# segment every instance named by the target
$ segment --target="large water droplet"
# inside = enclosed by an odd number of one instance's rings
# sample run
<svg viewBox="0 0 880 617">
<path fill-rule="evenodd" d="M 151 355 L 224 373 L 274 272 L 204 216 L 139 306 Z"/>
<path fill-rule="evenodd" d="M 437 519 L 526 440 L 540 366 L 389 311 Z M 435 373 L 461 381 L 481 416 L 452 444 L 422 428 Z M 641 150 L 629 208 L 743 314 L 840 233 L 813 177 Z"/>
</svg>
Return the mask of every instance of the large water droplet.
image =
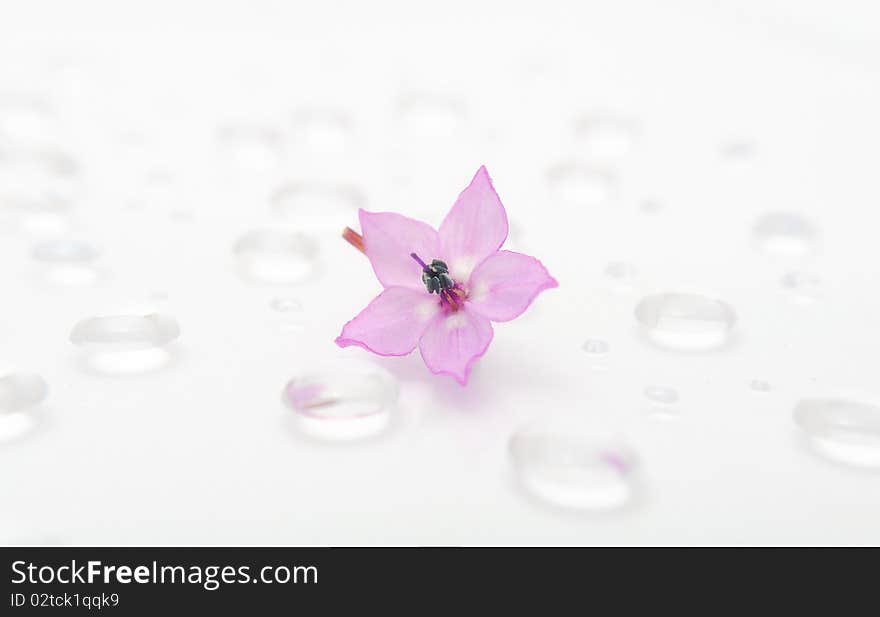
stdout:
<svg viewBox="0 0 880 617">
<path fill-rule="evenodd" d="M 31 431 L 37 424 L 38 419 L 35 409 L 47 397 L 48 387 L 46 383 L 40 376 L 33 374 L 9 374 L 0 377 L 0 443 L 8 442 L 16 439 Z"/>
<path fill-rule="evenodd" d="M 736 317 L 734 310 L 727 304 L 719 300 L 695 294 L 679 293 L 665 293 L 647 296 L 640 301 L 635 309 L 635 315 L 646 337 L 656 345 L 670 349 L 686 351 L 697 351 L 713 349 L 721 346 L 728 342 Z"/>
<path fill-rule="evenodd" d="M 609 443 L 578 437 L 572 434 L 525 428 L 516 432 L 509 441 L 509 450 L 519 482 L 528 494 L 542 501 L 555 506 L 579 510 L 608 510 L 618 508 L 628 503 L 633 497 L 635 490 L 634 479 L 635 457 L 629 449 L 619 444 Z"/>
<path fill-rule="evenodd" d="M 817 453 L 833 461 L 856 466 L 880 467 L 880 407 L 872 403 L 840 398 L 810 398 L 801 400 L 796 406 L 794 412 L 794 420 L 804 431 L 810 445 Z"/>
<path fill-rule="evenodd" d="M 389 428 L 395 409 L 399 390 L 395 380 L 387 371 L 371 364 L 352 362 L 341 362 L 334 365 L 302 373 L 289 381 L 283 392 L 283 400 L 295 412 L 296 428 L 304 435 L 325 441 L 347 441 L 369 438 L 380 434 Z"/>
<path fill-rule="evenodd" d="M 769 254 L 788 257 L 802 257 L 812 252 L 815 248 L 817 240 L 817 233 L 813 225 L 807 220 L 798 214 L 782 212 L 774 212 L 762 216 L 755 223 L 753 229 L 753 236 L 755 244 L 763 251 Z"/>
<path fill-rule="evenodd" d="M 86 365 L 97 372 L 111 374 L 141 373 L 156 370 L 167 365 L 171 359 L 171 351 L 167 346 L 179 337 L 180 329 L 176 320 L 168 315 L 154 314 L 143 315 L 116 315 L 91 317 L 78 322 L 74 327 L 70 336 L 71 342 L 81 348 Z"/>
<path fill-rule="evenodd" d="M 550 169 L 548 173 L 548 179 L 555 198 L 565 205 L 588 207 L 606 204 L 613 198 L 615 191 L 615 182 L 613 176 L 608 172 L 602 169 L 575 164 L 563 164 Z"/>
<path fill-rule="evenodd" d="M 257 230 L 248 232 L 239 238 L 232 250 L 238 259 L 241 273 L 246 278 L 253 281 L 269 284 L 287 284 L 301 282 L 313 274 L 316 268 L 318 252 L 318 245 L 311 237 L 301 233 L 269 230 Z"/>
<path fill-rule="evenodd" d="M 599 113 L 584 116 L 576 122 L 575 131 L 577 138 L 583 142 L 583 155 L 593 161 L 606 162 L 616 162 L 630 152 L 637 138 L 639 132 L 637 124 L 632 120 L 615 115 Z"/>
</svg>

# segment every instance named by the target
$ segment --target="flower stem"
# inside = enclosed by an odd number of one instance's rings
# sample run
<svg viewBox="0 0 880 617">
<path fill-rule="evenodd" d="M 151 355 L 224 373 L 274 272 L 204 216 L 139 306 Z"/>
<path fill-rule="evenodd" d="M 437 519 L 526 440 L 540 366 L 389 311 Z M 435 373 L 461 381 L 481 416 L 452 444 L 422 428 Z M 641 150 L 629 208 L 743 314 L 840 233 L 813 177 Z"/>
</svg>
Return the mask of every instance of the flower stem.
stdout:
<svg viewBox="0 0 880 617">
<path fill-rule="evenodd" d="M 355 248 L 365 254 L 365 248 L 363 238 L 364 237 L 349 227 L 346 227 L 342 234 L 343 239 L 344 239 Z"/>
</svg>

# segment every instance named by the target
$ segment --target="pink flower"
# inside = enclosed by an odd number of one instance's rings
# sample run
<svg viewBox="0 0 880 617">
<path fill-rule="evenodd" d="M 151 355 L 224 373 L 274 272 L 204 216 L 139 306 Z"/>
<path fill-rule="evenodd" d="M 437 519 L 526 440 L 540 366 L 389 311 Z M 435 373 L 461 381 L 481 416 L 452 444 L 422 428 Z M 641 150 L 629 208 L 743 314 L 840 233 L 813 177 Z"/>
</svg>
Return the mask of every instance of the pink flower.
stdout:
<svg viewBox="0 0 880 617">
<path fill-rule="evenodd" d="M 485 353 L 493 337 L 492 322 L 510 321 L 522 314 L 540 292 L 558 285 L 538 259 L 519 253 L 499 250 L 508 236 L 507 215 L 485 168 L 481 166 L 469 185 L 460 195 L 437 231 L 425 223 L 394 213 L 358 212 L 363 236 L 348 228 L 343 237 L 365 253 L 384 289 L 363 311 L 345 325 L 335 343 L 342 347 L 357 345 L 382 356 L 400 356 L 409 354 L 418 346 L 424 362 L 433 373 L 453 376 L 465 386 L 473 363 Z"/>
</svg>

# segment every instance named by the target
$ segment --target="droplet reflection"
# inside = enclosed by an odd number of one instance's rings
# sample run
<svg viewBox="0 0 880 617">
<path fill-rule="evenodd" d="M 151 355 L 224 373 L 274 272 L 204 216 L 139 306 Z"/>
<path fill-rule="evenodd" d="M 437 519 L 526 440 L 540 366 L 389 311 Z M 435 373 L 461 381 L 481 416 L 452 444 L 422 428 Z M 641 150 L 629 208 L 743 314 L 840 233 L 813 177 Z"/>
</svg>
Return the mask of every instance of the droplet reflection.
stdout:
<svg viewBox="0 0 880 617">
<path fill-rule="evenodd" d="M 296 428 L 301 434 L 323 441 L 351 441 L 374 437 L 386 431 L 391 425 L 398 397 L 397 383 L 388 372 L 372 364 L 356 362 L 340 362 L 332 366 L 304 372 L 289 381 L 283 391 L 283 401 L 295 412 Z"/>
<path fill-rule="evenodd" d="M 509 440 L 509 451 L 519 483 L 529 495 L 545 503 L 562 508 L 586 511 L 614 510 L 631 502 L 635 492 L 635 457 L 629 449 L 617 443 L 597 441 L 577 437 L 571 434 L 525 428 L 516 432 Z"/>
</svg>

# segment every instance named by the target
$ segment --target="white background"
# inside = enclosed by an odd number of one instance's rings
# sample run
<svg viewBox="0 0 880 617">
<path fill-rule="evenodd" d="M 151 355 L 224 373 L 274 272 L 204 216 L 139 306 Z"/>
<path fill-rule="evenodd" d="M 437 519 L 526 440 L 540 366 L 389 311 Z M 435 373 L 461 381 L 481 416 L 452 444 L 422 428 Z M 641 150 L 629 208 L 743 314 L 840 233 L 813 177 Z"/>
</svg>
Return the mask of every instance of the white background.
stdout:
<svg viewBox="0 0 880 617">
<path fill-rule="evenodd" d="M 32 98 L 49 110 L 6 127 L 19 139 L 71 153 L 78 165 L 65 234 L 100 247 L 103 279 L 89 286 L 48 284 L 29 251 L 41 234 L 6 221 L 0 233 L 0 371 L 39 372 L 51 386 L 39 430 L 0 449 L 0 535 L 4 542 L 291 544 L 700 544 L 877 543 L 880 539 L 880 476 L 828 463 L 806 448 L 791 413 L 799 398 L 855 391 L 878 394 L 876 357 L 880 344 L 878 279 L 880 52 L 877 11 L 869 2 L 446 2 L 442 3 L 164 2 L 10 2 L 0 1 L 0 92 L 8 101 Z M 338 222 L 278 216 L 269 197 L 283 182 L 320 180 L 357 186 L 368 209 L 396 211 L 437 224 L 481 163 L 487 165 L 512 221 L 511 247 L 540 257 L 561 286 L 542 295 L 523 318 L 497 326 L 495 340 L 466 387 L 428 373 L 418 356 L 376 360 L 399 380 L 404 423 L 384 439 L 362 444 L 317 444 L 292 433 L 279 392 L 286 381 L 317 360 L 366 356 L 362 349 L 338 350 L 332 339 L 379 289 L 366 260 L 338 238 Z M 601 515 L 564 514 L 528 501 L 513 486 L 506 442 L 518 425 L 539 420 L 560 420 L 616 434 L 637 452 L 645 494 L 629 510 Z M 68 337 L 77 320 L 135 304 L 152 304 L 181 322 L 176 364 L 159 373 L 111 378 L 83 372 Z M 687 355 L 652 348 L 639 337 L 632 308 L 647 293 L 684 289 L 716 296 L 733 305 L 738 317 L 732 345 L 720 351 Z M 553 193 L 550 170 L 587 157 L 574 131 L 579 117 L 600 113 L 623 117 L 638 129 L 630 152 L 607 165 L 616 189 L 601 203 L 574 206 Z M 279 289 L 245 282 L 237 272 L 232 247 L 242 232 L 265 227 L 304 230 L 321 242 L 317 276 L 304 284 Z M 818 250 L 803 260 L 777 260 L 755 249 L 751 229 L 759 215 L 777 211 L 798 212 L 819 230 Z M 223 126 L 262 127 L 282 136 L 276 159 L 257 171 L 244 169 L 218 133 Z M 418 136 L 401 116 L 401 101 L 416 93 L 430 101 L 454 101 L 462 115 L 440 136 Z M 340 145 L 304 135 L 296 113 L 331 109 L 350 119 Z M 796 303 L 779 281 L 790 270 L 817 275 L 820 298 Z M 268 303 L 281 295 L 302 302 L 304 329 L 284 332 Z M 675 388 L 680 401 L 660 420 L 642 393 L 649 384 Z M 631 262 L 638 274 L 623 291 L 604 274 L 608 262 Z M 611 349 L 600 371 L 580 348 L 588 337 L 606 340 Z M 770 382 L 768 394 L 749 389 L 753 378 Z M 724 154 L 740 143 L 743 156 Z"/>
</svg>

